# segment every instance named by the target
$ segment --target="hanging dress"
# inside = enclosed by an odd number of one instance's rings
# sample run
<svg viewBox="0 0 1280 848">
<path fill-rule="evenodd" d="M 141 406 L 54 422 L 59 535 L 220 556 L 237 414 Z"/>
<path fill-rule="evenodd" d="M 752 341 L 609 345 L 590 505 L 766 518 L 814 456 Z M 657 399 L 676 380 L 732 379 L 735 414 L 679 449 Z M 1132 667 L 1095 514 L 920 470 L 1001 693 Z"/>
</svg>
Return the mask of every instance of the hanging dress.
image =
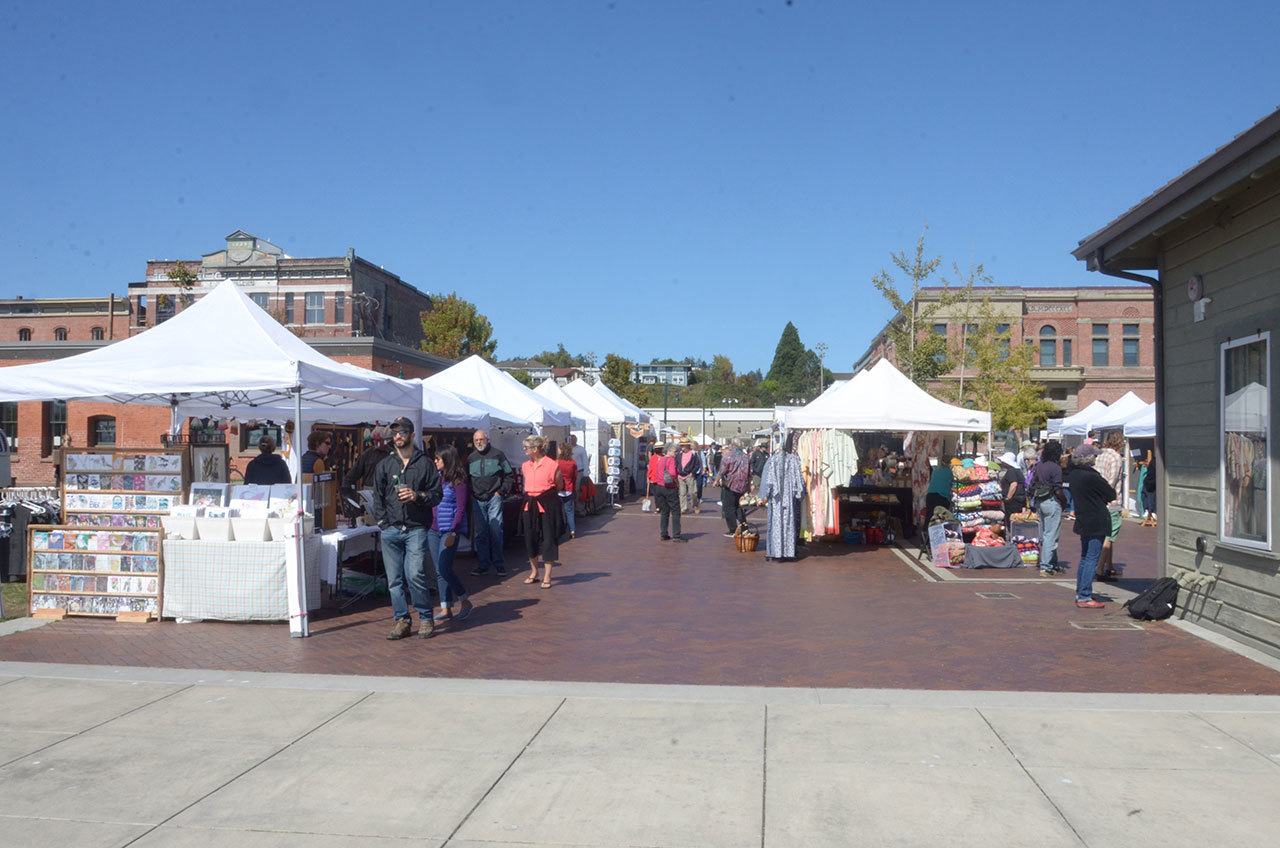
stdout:
<svg viewBox="0 0 1280 848">
<path fill-rule="evenodd" d="M 805 493 L 800 460 L 796 454 L 779 451 L 771 455 L 763 470 L 760 497 L 767 500 L 768 530 L 766 553 L 771 558 L 795 558 L 796 533 L 802 510 L 802 502 Z"/>
</svg>

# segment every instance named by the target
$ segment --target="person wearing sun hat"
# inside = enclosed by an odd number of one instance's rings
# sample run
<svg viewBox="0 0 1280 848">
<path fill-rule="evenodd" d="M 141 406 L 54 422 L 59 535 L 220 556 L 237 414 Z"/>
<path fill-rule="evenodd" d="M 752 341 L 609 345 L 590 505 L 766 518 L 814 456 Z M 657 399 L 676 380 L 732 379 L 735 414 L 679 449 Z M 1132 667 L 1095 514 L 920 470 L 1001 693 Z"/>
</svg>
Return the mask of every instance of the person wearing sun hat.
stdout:
<svg viewBox="0 0 1280 848">
<path fill-rule="evenodd" d="M 1004 509 L 1007 518 L 1024 511 L 1026 507 L 1025 478 L 1018 458 L 1013 452 L 1009 451 L 1000 456 L 999 461 L 1003 469 L 1000 486 Z"/>
<path fill-rule="evenodd" d="M 1072 492 L 1076 508 L 1075 533 L 1081 537 L 1081 554 L 1076 583 L 1076 607 L 1088 609 L 1101 609 L 1105 604 L 1093 598 L 1092 587 L 1104 541 L 1111 530 L 1111 521 L 1108 504 L 1116 499 L 1116 491 L 1094 468 L 1099 452 L 1095 445 L 1083 444 L 1072 450 L 1070 467 L 1065 479 Z"/>
</svg>

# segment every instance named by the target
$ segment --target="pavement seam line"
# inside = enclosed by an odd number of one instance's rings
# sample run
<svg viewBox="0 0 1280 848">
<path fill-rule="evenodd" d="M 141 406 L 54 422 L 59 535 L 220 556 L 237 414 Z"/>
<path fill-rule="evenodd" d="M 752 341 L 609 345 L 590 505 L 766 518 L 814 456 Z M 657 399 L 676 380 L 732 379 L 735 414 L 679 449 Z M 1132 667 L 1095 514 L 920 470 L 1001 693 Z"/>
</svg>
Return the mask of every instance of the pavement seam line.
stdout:
<svg viewBox="0 0 1280 848">
<path fill-rule="evenodd" d="M 1238 737 L 1229 731 L 1215 724 L 1203 715 L 1194 711 L 1189 711 L 1189 714 L 1207 724 L 1214 729 L 1230 738 L 1239 744 L 1244 746 L 1255 753 L 1260 757 L 1276 767 L 1280 769 L 1280 760 L 1274 758 L 1266 754 L 1248 742 Z"/>
<path fill-rule="evenodd" d="M 446 838 L 443 844 L 447 846 L 454 838 L 474 813 L 484 802 L 496 787 L 505 777 L 550 722 L 569 699 L 564 696 L 511 761 L 464 816 Z"/>
<path fill-rule="evenodd" d="M 126 843 L 120 848 L 127 848 L 171 821 L 175 818 L 276 757 L 357 706 L 372 696 L 374 692 L 368 691 L 360 698 L 296 738 L 291 740 L 277 750 L 247 768 L 149 828 L 143 833 Z"/>
<path fill-rule="evenodd" d="M 0 681 L 0 687 L 14 683 L 27 678 L 23 676 L 18 676 L 12 678 L 8 680 Z"/>
<path fill-rule="evenodd" d="M 67 735 L 62 738 L 8 761 L 0 762 L 0 769 L 27 757 L 47 750 L 52 747 L 80 736 L 118 719 L 123 718 L 133 713 L 193 688 L 197 684 L 188 684 L 168 693 L 162 695 L 136 707 L 77 732 Z"/>
<path fill-rule="evenodd" d="M 892 549 L 895 555 L 909 566 L 914 571 L 919 574 L 928 582 L 941 582 L 941 578 L 927 571 L 916 562 L 902 549 L 895 545 Z"/>
<path fill-rule="evenodd" d="M 981 708 L 974 709 L 996 737 L 1006 749 L 1018 766 L 1059 816 L 1062 821 L 1069 829 L 1081 845 L 1089 845 L 1056 802 L 1050 797 L 1043 787 L 1030 772 L 1008 743 L 991 722 Z"/>
<path fill-rule="evenodd" d="M 768 729 L 769 711 L 767 702 L 764 706 L 762 763 L 762 795 L 761 818 L 761 848 L 765 848 L 767 828 L 767 768 L 768 746 Z"/>
</svg>

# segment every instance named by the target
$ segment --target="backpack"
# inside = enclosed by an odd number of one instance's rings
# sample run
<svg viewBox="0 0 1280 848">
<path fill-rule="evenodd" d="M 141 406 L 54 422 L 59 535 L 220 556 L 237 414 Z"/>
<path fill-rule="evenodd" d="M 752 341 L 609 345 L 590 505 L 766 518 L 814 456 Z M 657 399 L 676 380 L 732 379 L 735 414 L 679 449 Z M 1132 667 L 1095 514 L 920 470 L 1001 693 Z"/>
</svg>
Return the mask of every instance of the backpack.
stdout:
<svg viewBox="0 0 1280 848">
<path fill-rule="evenodd" d="M 673 488 L 678 485 L 678 478 L 676 472 L 676 466 L 674 457 L 664 457 L 662 464 L 663 473 L 662 477 L 664 487 Z"/>
<path fill-rule="evenodd" d="M 1170 577 L 1163 577 L 1137 596 L 1124 603 L 1123 607 L 1128 610 L 1130 617 L 1141 620 L 1165 620 L 1173 614 L 1177 603 L 1179 587 L 1175 579 Z"/>
</svg>

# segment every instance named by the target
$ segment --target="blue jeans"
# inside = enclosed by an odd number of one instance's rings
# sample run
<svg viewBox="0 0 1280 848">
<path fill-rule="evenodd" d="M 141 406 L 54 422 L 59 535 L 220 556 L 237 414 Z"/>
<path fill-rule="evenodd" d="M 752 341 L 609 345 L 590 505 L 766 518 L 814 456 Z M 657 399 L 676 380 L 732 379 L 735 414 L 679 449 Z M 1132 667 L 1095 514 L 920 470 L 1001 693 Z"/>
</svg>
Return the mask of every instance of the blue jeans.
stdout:
<svg viewBox="0 0 1280 848">
<path fill-rule="evenodd" d="M 444 541 L 445 533 L 432 529 L 427 532 L 427 543 L 435 568 L 440 606 L 447 606 L 467 596 L 466 588 L 454 571 L 454 559 L 459 545 L 456 537 L 453 545 L 446 547 Z"/>
<path fill-rule="evenodd" d="M 1092 599 L 1092 587 L 1105 536 L 1081 536 L 1081 557 L 1076 586 L 1076 601 L 1087 601 Z"/>
<path fill-rule="evenodd" d="M 503 530 L 502 497 L 496 493 L 486 501 L 473 500 L 472 520 L 473 534 L 473 544 L 479 563 L 477 570 L 482 572 L 492 569 L 499 571 L 505 571 L 503 551 L 504 543 Z"/>
<path fill-rule="evenodd" d="M 425 558 L 427 531 L 424 527 L 402 530 L 392 525 L 382 529 L 381 538 L 382 553 L 395 619 L 410 619 L 409 600 L 422 618 L 431 620 L 431 604 L 427 579 Z"/>
<path fill-rule="evenodd" d="M 1042 526 L 1042 538 L 1040 562 L 1040 569 L 1046 571 L 1051 570 L 1057 563 L 1057 549 L 1062 517 L 1062 506 L 1056 498 L 1051 497 L 1037 503 L 1036 507 Z"/>
<path fill-rule="evenodd" d="M 566 527 L 570 533 L 576 533 L 575 524 L 576 519 L 574 503 L 576 498 L 571 495 L 567 497 L 561 495 L 561 501 L 565 518 Z"/>
</svg>

